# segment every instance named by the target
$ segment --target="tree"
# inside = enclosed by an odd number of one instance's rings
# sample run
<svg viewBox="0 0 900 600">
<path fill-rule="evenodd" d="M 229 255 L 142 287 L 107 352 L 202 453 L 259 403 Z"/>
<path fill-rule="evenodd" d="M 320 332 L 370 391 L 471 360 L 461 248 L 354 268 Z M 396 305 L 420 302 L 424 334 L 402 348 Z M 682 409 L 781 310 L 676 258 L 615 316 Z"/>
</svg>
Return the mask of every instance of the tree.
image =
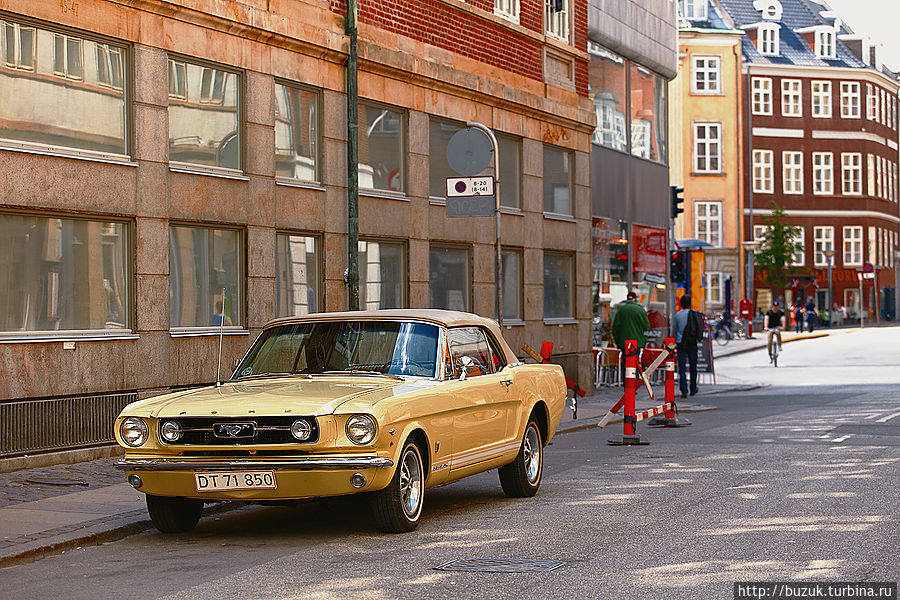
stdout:
<svg viewBox="0 0 900 600">
<path fill-rule="evenodd" d="M 773 207 L 772 214 L 764 219 L 766 226 L 759 248 L 755 256 L 755 263 L 762 273 L 763 281 L 775 285 L 778 290 L 783 293 L 788 275 L 788 269 L 794 262 L 795 255 L 803 250 L 803 245 L 799 242 L 802 231 L 800 227 L 788 225 L 784 219 L 784 209 L 773 201 Z"/>
</svg>

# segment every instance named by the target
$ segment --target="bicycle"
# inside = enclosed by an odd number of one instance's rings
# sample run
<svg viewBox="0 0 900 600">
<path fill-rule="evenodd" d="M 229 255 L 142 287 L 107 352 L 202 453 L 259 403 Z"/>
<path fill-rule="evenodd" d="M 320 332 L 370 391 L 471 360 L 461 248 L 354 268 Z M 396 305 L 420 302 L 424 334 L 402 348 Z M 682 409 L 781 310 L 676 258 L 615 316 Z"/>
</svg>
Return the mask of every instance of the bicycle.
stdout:
<svg viewBox="0 0 900 600">
<path fill-rule="evenodd" d="M 713 339 L 721 346 L 727 345 L 730 340 L 734 337 L 731 329 L 728 325 L 718 324 L 713 328 Z"/>
<path fill-rule="evenodd" d="M 780 328 L 770 328 L 766 330 L 768 331 L 773 338 L 771 343 L 770 360 L 777 369 L 778 363 L 778 357 L 780 350 L 781 344 L 778 340 L 777 335 L 780 331 Z"/>
<path fill-rule="evenodd" d="M 748 335 L 748 328 L 745 319 L 738 318 L 734 320 L 734 326 L 732 330 L 733 339 L 746 339 Z"/>
</svg>

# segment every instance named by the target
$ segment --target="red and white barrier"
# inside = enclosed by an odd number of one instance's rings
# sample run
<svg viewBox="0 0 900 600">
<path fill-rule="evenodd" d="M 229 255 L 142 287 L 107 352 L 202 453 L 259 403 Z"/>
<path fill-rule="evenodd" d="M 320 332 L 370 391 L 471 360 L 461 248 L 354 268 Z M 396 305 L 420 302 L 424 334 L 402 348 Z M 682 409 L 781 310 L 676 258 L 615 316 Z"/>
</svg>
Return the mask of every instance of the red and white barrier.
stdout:
<svg viewBox="0 0 900 600">
<path fill-rule="evenodd" d="M 667 351 L 666 363 L 665 396 L 664 403 L 656 414 L 664 413 L 663 417 L 655 417 L 646 424 L 650 427 L 675 427 L 691 425 L 690 421 L 677 415 L 677 407 L 675 401 L 675 384 L 674 380 L 676 359 L 677 357 L 675 338 L 669 337 L 664 339 L 664 344 Z"/>
</svg>

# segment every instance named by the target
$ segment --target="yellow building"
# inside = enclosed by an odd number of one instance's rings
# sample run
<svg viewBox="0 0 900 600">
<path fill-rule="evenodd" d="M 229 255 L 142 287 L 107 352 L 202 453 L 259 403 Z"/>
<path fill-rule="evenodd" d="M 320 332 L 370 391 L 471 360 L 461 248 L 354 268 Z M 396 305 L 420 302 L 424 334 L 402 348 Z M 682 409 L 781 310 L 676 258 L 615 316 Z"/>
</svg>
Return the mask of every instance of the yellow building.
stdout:
<svg viewBox="0 0 900 600">
<path fill-rule="evenodd" d="M 697 239 L 710 244 L 705 249 L 705 299 L 694 298 L 693 307 L 708 313 L 720 310 L 724 307 L 726 280 L 730 275 L 733 310 L 742 294 L 741 259 L 742 180 L 741 31 L 733 29 L 719 15 L 713 2 L 709 4 L 708 11 L 692 20 L 680 18 L 679 37 L 679 73 L 669 86 L 670 156 L 670 183 L 684 188 L 684 213 L 675 220 L 675 240 Z"/>
</svg>

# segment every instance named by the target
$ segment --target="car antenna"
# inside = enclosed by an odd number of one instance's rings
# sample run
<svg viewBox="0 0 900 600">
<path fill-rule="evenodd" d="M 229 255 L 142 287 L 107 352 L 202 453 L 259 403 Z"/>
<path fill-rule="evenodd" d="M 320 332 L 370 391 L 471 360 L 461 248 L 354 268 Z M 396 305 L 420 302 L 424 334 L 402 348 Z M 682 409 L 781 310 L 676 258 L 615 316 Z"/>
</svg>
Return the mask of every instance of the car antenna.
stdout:
<svg viewBox="0 0 900 600">
<path fill-rule="evenodd" d="M 217 378 L 216 387 L 221 387 L 222 385 L 220 374 L 220 370 L 222 351 L 223 332 L 225 316 L 225 289 L 223 286 L 222 295 L 222 310 L 220 315 L 218 315 L 220 322 L 219 340 L 217 362 Z"/>
</svg>

